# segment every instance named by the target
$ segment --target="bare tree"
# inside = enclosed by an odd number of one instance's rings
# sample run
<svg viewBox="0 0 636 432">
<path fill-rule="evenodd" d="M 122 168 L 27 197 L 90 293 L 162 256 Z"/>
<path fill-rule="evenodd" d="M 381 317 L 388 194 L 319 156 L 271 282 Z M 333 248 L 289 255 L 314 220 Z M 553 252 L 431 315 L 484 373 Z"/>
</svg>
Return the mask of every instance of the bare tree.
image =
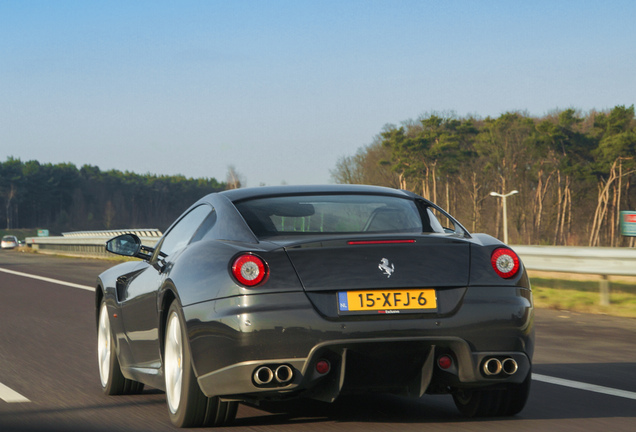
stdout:
<svg viewBox="0 0 636 432">
<path fill-rule="evenodd" d="M 245 180 L 243 176 L 237 171 L 234 165 L 229 165 L 226 177 L 226 182 L 229 189 L 236 189 L 241 188 L 245 184 Z"/>
<path fill-rule="evenodd" d="M 6 200 L 6 215 L 7 229 L 11 229 L 12 228 L 11 223 L 11 203 L 14 198 L 15 198 L 17 191 L 16 186 L 12 183 L 11 182 L 9 190 L 7 191 Z"/>
</svg>

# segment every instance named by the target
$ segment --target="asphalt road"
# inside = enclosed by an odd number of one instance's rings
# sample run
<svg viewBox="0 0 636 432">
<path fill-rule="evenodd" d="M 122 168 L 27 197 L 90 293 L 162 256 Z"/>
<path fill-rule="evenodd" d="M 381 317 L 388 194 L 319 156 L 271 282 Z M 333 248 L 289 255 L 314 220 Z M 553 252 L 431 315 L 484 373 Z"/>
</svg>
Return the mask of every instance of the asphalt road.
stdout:
<svg viewBox="0 0 636 432">
<path fill-rule="evenodd" d="M 418 400 L 387 396 L 349 398 L 330 404 L 307 402 L 259 407 L 241 405 L 235 425 L 217 430 L 246 431 L 471 431 L 631 431 L 636 430 L 636 320 L 547 310 L 536 310 L 537 347 L 534 359 L 534 377 L 530 399 L 525 409 L 517 417 L 473 420 L 462 418 L 455 408 L 450 396 L 426 396 Z M 97 369 L 93 287 L 98 274 L 114 262 L 53 257 L 2 250 L 0 254 L 0 431 L 175 431 L 168 418 L 164 393 L 150 389 L 140 395 L 109 397 L 102 395 Z M 71 283 L 63 284 L 45 278 Z M 22 274 L 36 275 L 37 279 Z"/>
</svg>

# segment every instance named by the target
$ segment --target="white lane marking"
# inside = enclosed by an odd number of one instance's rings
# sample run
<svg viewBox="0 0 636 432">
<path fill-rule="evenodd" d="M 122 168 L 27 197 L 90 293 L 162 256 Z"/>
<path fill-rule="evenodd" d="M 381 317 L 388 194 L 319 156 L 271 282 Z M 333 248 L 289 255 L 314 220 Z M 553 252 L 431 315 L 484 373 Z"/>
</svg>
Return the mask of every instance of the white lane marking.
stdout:
<svg viewBox="0 0 636 432">
<path fill-rule="evenodd" d="M 635 400 L 636 400 L 636 392 L 632 392 L 608 387 L 601 386 L 575 381 L 532 373 L 532 379 L 534 380 L 557 385 L 578 389 L 614 396 Z"/>
<path fill-rule="evenodd" d="M 0 268 L 0 271 L 6 273 L 14 275 L 36 279 L 51 283 L 82 289 L 92 291 L 96 290 L 93 287 L 67 282 L 45 277 L 24 273 L 6 269 Z M 31 401 L 27 398 L 1 383 L 0 384 L 0 399 L 1 399 L 8 403 L 26 403 Z"/>
<path fill-rule="evenodd" d="M 92 291 L 96 291 L 94 287 L 67 282 L 50 278 L 19 272 L 2 268 L 0 270 L 2 272 L 19 276 L 31 278 L 48 282 L 80 289 Z"/>
<path fill-rule="evenodd" d="M 0 384 L 0 399 L 1 399 L 8 403 L 22 403 L 31 402 L 30 400 L 1 383 Z"/>
</svg>

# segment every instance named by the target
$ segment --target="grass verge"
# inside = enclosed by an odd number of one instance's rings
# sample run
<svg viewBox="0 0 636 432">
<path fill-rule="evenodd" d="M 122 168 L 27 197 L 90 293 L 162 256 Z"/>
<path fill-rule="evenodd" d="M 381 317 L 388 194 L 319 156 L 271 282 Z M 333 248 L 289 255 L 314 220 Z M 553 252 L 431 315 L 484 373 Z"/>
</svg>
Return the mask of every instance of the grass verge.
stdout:
<svg viewBox="0 0 636 432">
<path fill-rule="evenodd" d="M 636 318 L 636 277 L 610 277 L 610 306 L 600 306 L 600 290 L 599 286 L 600 276 L 590 275 L 574 275 L 566 274 L 529 272 L 533 293 L 534 302 L 536 307 L 590 313 L 603 314 L 624 317 Z"/>
</svg>

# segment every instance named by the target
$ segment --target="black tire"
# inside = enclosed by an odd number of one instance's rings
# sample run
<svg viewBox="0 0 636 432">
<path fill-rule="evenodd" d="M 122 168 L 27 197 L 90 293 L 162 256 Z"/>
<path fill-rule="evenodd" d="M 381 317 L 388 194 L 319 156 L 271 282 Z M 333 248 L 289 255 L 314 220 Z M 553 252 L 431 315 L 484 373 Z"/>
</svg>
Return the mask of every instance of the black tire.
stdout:
<svg viewBox="0 0 636 432">
<path fill-rule="evenodd" d="M 514 416 L 523 410 L 528 399 L 531 385 L 531 373 L 530 371 L 522 384 L 509 384 L 504 391 L 504 399 L 501 405 L 499 413 L 500 416 Z"/>
<path fill-rule="evenodd" d="M 100 308 L 98 323 L 98 363 L 100 379 L 103 392 L 107 395 L 115 395 L 138 394 L 143 390 L 144 385 L 139 382 L 125 378 L 122 373 L 120 365 L 116 354 L 114 342 L 110 325 L 110 319 L 106 303 L 102 301 Z"/>
<path fill-rule="evenodd" d="M 511 416 L 518 414 L 525 406 L 529 395 L 531 378 L 531 373 L 529 373 L 523 383 L 519 384 L 507 384 L 504 388 L 492 389 L 459 389 L 453 393 L 453 398 L 456 406 L 461 413 L 468 417 L 488 417 Z"/>
<path fill-rule="evenodd" d="M 178 427 L 196 427 L 221 426 L 230 423 L 235 419 L 238 406 L 237 402 L 222 402 L 219 397 L 206 397 L 200 389 L 193 370 L 190 349 L 185 329 L 185 321 L 181 310 L 177 301 L 173 301 L 169 309 L 166 324 L 164 351 L 164 374 L 166 382 L 166 397 L 170 418 L 173 424 Z"/>
<path fill-rule="evenodd" d="M 496 416 L 499 409 L 502 390 L 464 389 L 460 389 L 453 393 L 453 399 L 458 410 L 466 417 L 487 417 Z"/>
</svg>

